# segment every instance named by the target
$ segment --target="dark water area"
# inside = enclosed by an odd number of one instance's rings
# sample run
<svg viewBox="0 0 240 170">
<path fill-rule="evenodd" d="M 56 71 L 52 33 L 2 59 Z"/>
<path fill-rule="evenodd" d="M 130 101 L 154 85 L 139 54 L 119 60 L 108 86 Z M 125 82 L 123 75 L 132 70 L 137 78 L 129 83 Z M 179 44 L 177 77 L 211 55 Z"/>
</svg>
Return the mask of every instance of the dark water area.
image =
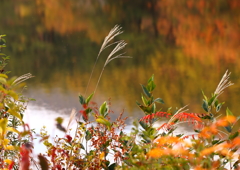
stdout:
<svg viewBox="0 0 240 170">
<path fill-rule="evenodd" d="M 224 114 L 227 107 L 236 115 L 240 115 L 238 108 L 240 97 L 240 6 L 239 0 L 222 1 L 206 0 L 190 1 L 192 0 L 173 1 L 147 0 L 143 1 L 123 0 L 114 1 L 106 0 L 90 1 L 74 0 L 70 1 L 64 0 L 57 1 L 41 0 L 21 0 L 17 1 L 11 0 L 2 0 L 0 4 L 0 34 L 6 34 L 7 46 L 3 51 L 12 57 L 7 69 L 11 70 L 10 76 L 19 76 L 29 72 L 36 76 L 27 82 L 28 88 L 24 93 L 28 96 L 37 100 L 29 105 L 36 105 L 47 110 L 54 110 L 58 112 L 70 113 L 71 108 L 81 109 L 78 100 L 78 94 L 84 94 L 88 80 L 96 58 L 104 38 L 115 24 L 121 25 L 124 31 L 116 40 L 124 39 L 128 44 L 124 51 L 132 59 L 117 59 L 110 62 L 105 69 L 96 93 L 93 99 L 99 105 L 105 101 L 111 101 L 113 111 L 117 115 L 124 110 L 125 115 L 133 118 L 139 118 L 144 115 L 136 104 L 136 100 L 140 102 L 142 92 L 140 84 L 146 84 L 148 79 L 154 74 L 156 87 L 153 96 L 163 98 L 165 105 L 156 105 L 163 110 L 179 108 L 188 105 L 189 112 L 201 113 L 205 111 L 201 108 L 203 96 L 201 90 L 209 97 L 213 93 L 226 70 L 231 72 L 230 80 L 235 84 L 226 89 L 219 98 L 220 102 L 226 101 L 220 113 Z M 100 57 L 88 91 L 88 95 L 93 91 L 106 58 L 110 51 L 106 49 Z"/>
</svg>

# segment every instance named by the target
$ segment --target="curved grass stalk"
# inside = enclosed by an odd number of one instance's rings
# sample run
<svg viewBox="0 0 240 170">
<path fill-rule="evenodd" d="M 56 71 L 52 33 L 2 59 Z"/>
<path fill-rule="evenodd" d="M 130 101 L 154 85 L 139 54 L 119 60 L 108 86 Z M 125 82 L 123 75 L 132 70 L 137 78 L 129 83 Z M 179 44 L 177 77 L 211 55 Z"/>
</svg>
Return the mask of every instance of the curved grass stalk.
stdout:
<svg viewBox="0 0 240 170">
<path fill-rule="evenodd" d="M 17 78 L 12 84 L 12 86 L 15 85 L 19 84 L 26 80 L 31 78 L 35 76 L 31 76 L 33 75 L 30 73 L 26 73 L 28 74 L 25 74 Z"/>
<path fill-rule="evenodd" d="M 190 109 L 184 109 L 189 105 L 187 105 L 183 107 L 178 110 L 171 118 L 168 122 L 168 123 L 173 122 L 175 117 L 176 117 L 176 115 L 182 112 L 188 111 Z"/>
<path fill-rule="evenodd" d="M 86 95 L 91 79 L 96 66 L 96 64 L 103 50 L 115 44 L 117 44 L 116 46 L 109 55 L 105 63 L 101 72 L 96 86 L 93 94 L 95 94 L 97 88 L 102 75 L 104 69 L 107 64 L 114 59 L 119 58 L 131 58 L 127 56 L 121 56 L 124 54 L 120 54 L 114 57 L 113 58 L 114 54 L 115 54 L 122 49 L 128 44 L 123 40 L 118 41 L 111 43 L 110 43 L 114 38 L 124 32 L 120 30 L 122 29 L 119 25 L 115 25 L 111 30 L 107 36 L 105 38 L 99 52 L 94 64 L 93 68 L 90 75 L 87 85 L 84 95 Z"/>
<path fill-rule="evenodd" d="M 215 97 L 216 96 L 214 101 L 211 103 L 214 104 L 218 97 L 224 92 L 223 90 L 230 86 L 234 84 L 235 83 L 233 83 L 230 81 L 229 80 L 231 72 L 228 73 L 228 70 L 227 70 L 220 81 L 214 93 Z"/>
</svg>

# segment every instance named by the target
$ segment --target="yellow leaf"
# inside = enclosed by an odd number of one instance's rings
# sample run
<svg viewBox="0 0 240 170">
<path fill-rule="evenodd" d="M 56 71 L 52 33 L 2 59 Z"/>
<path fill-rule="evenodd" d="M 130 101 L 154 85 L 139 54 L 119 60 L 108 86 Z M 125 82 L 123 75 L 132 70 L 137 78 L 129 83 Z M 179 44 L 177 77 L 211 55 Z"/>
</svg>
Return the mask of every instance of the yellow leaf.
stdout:
<svg viewBox="0 0 240 170">
<path fill-rule="evenodd" d="M 7 78 L 9 77 L 5 74 L 0 74 L 0 77 Z"/>
<path fill-rule="evenodd" d="M 8 95 L 10 95 L 14 100 L 18 100 L 18 96 L 19 97 L 17 93 L 11 90 L 9 92 L 8 90 Z"/>
<path fill-rule="evenodd" d="M 3 119 L 0 119 L 0 135 L 2 136 L 2 140 L 3 139 L 6 132 L 7 125 L 8 121 L 9 120 L 5 118 L 1 118 Z"/>
<path fill-rule="evenodd" d="M 22 116 L 17 112 L 13 109 L 9 109 L 8 112 L 12 115 L 18 118 L 22 121 Z"/>
<path fill-rule="evenodd" d="M 4 149 L 9 150 L 15 150 L 15 147 L 11 145 L 6 145 L 8 146 L 4 146 Z"/>
<path fill-rule="evenodd" d="M 6 79 L 2 77 L 0 77 L 0 83 L 5 84 L 6 84 Z"/>
<path fill-rule="evenodd" d="M 19 134 L 20 132 L 16 129 L 12 127 L 7 127 L 6 129 L 7 131 L 11 131 Z"/>
<path fill-rule="evenodd" d="M 10 165 L 13 161 L 9 159 L 5 159 L 4 162 Z"/>
<path fill-rule="evenodd" d="M 106 153 L 102 152 L 99 157 L 102 161 L 103 160 L 105 156 L 105 154 Z"/>
<path fill-rule="evenodd" d="M 3 141 L 3 145 L 9 145 L 7 144 L 11 141 L 9 139 L 5 138 Z"/>
</svg>

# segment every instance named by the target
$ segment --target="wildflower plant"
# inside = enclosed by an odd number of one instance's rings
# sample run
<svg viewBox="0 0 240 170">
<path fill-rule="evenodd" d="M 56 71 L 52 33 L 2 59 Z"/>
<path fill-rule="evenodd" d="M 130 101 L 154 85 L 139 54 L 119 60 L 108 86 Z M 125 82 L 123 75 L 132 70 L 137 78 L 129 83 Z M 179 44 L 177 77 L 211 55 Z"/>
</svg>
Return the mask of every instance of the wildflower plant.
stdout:
<svg viewBox="0 0 240 170">
<path fill-rule="evenodd" d="M 30 161 L 30 156 L 28 155 L 27 160 L 21 159 L 26 155 L 22 152 L 23 148 L 32 140 L 32 132 L 29 128 L 23 121 L 23 114 L 26 109 L 28 103 L 31 99 L 25 97 L 17 91 L 23 88 L 23 84 L 22 82 L 32 77 L 30 73 L 24 75 L 17 78 L 14 77 L 10 79 L 8 77 L 9 71 L 5 71 L 5 67 L 10 59 L 10 57 L 2 52 L 2 48 L 6 46 L 6 42 L 4 38 L 2 38 L 6 35 L 0 35 L 0 54 L 2 57 L 0 61 L 0 169 L 21 169 L 19 162 L 24 163 Z M 19 131 L 19 127 L 23 127 L 23 131 Z M 27 148 L 29 152 L 32 148 L 31 147 Z M 19 160 L 24 160 L 20 161 Z"/>
<path fill-rule="evenodd" d="M 160 118 L 164 116 L 170 116 L 169 121 L 168 121 L 157 128 L 160 133 L 156 137 L 150 150 L 146 155 L 146 160 L 149 159 L 149 169 L 224 169 L 227 167 L 229 169 L 239 169 L 240 164 L 239 159 L 240 138 L 239 131 L 234 131 L 234 126 L 240 117 L 235 117 L 231 111 L 227 108 L 225 114 L 219 117 L 219 114 L 221 107 L 224 103 L 219 103 L 218 98 L 225 88 L 226 88 L 234 84 L 228 80 L 230 74 L 227 70 L 211 98 L 209 99 L 204 95 L 203 106 L 205 113 L 187 113 L 186 106 L 180 109 L 173 114 L 166 112 L 158 112 L 150 114 L 147 113 L 145 108 L 140 105 L 140 107 L 147 115 L 140 119 L 139 123 L 143 128 L 145 133 L 147 127 L 153 123 L 154 123 L 156 118 Z M 174 133 L 180 123 L 190 123 L 194 124 L 193 129 L 196 133 L 190 135 L 178 133 Z M 131 166 L 127 168 L 134 167 L 133 163 Z M 144 87 L 143 91 L 147 91 Z"/>
</svg>

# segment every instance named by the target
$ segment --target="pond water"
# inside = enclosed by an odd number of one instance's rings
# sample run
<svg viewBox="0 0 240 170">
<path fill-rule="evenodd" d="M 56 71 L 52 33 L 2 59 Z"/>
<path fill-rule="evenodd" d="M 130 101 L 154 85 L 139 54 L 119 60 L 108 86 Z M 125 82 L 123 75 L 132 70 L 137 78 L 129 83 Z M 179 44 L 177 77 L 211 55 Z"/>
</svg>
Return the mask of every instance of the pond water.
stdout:
<svg viewBox="0 0 240 170">
<path fill-rule="evenodd" d="M 234 0 L 226 2 L 218 2 L 200 1 L 191 1 L 185 0 L 175 3 L 171 0 L 167 2 L 147 0 L 143 1 L 126 1 L 120 0 L 116 1 L 104 0 L 86 2 L 81 0 L 63 1 L 36 0 L 31 1 L 25 0 L 19 1 L 5 0 L 0 2 L 0 11 L 5 15 L 0 15 L 0 34 L 7 34 L 7 47 L 3 52 L 11 56 L 11 61 L 7 67 L 11 72 L 10 76 L 19 76 L 28 72 L 32 73 L 35 77 L 27 81 L 28 89 L 24 91 L 24 95 L 37 100 L 29 103 L 27 119 L 33 128 L 36 124 L 48 125 L 53 124 L 48 117 L 65 115 L 67 118 L 72 108 L 81 109 L 78 100 L 78 94 L 84 94 L 89 77 L 102 42 L 110 30 L 117 24 L 121 25 L 124 31 L 116 40 L 124 39 L 128 44 L 124 51 L 132 59 L 117 59 L 110 62 L 106 67 L 93 100 L 100 106 L 104 101 L 111 101 L 111 108 L 116 116 L 124 110 L 124 115 L 130 117 L 131 120 L 139 118 L 144 115 L 136 104 L 136 100 L 140 102 L 142 92 L 140 84 L 146 84 L 148 79 L 154 74 L 156 87 L 153 97 L 160 97 L 166 102 L 156 107 L 166 110 L 170 107 L 174 109 L 188 105 L 190 112 L 202 113 L 202 89 L 208 97 L 214 92 L 222 76 L 227 69 L 232 73 L 230 79 L 235 85 L 228 88 L 220 97 L 219 101 L 226 101 L 222 109 L 224 115 L 227 106 L 234 114 L 239 115 L 238 106 L 240 99 L 240 52 L 239 3 L 234 3 Z M 87 95 L 91 94 L 94 89 L 106 58 L 111 50 L 106 50 L 101 54 L 91 81 Z"/>
</svg>

